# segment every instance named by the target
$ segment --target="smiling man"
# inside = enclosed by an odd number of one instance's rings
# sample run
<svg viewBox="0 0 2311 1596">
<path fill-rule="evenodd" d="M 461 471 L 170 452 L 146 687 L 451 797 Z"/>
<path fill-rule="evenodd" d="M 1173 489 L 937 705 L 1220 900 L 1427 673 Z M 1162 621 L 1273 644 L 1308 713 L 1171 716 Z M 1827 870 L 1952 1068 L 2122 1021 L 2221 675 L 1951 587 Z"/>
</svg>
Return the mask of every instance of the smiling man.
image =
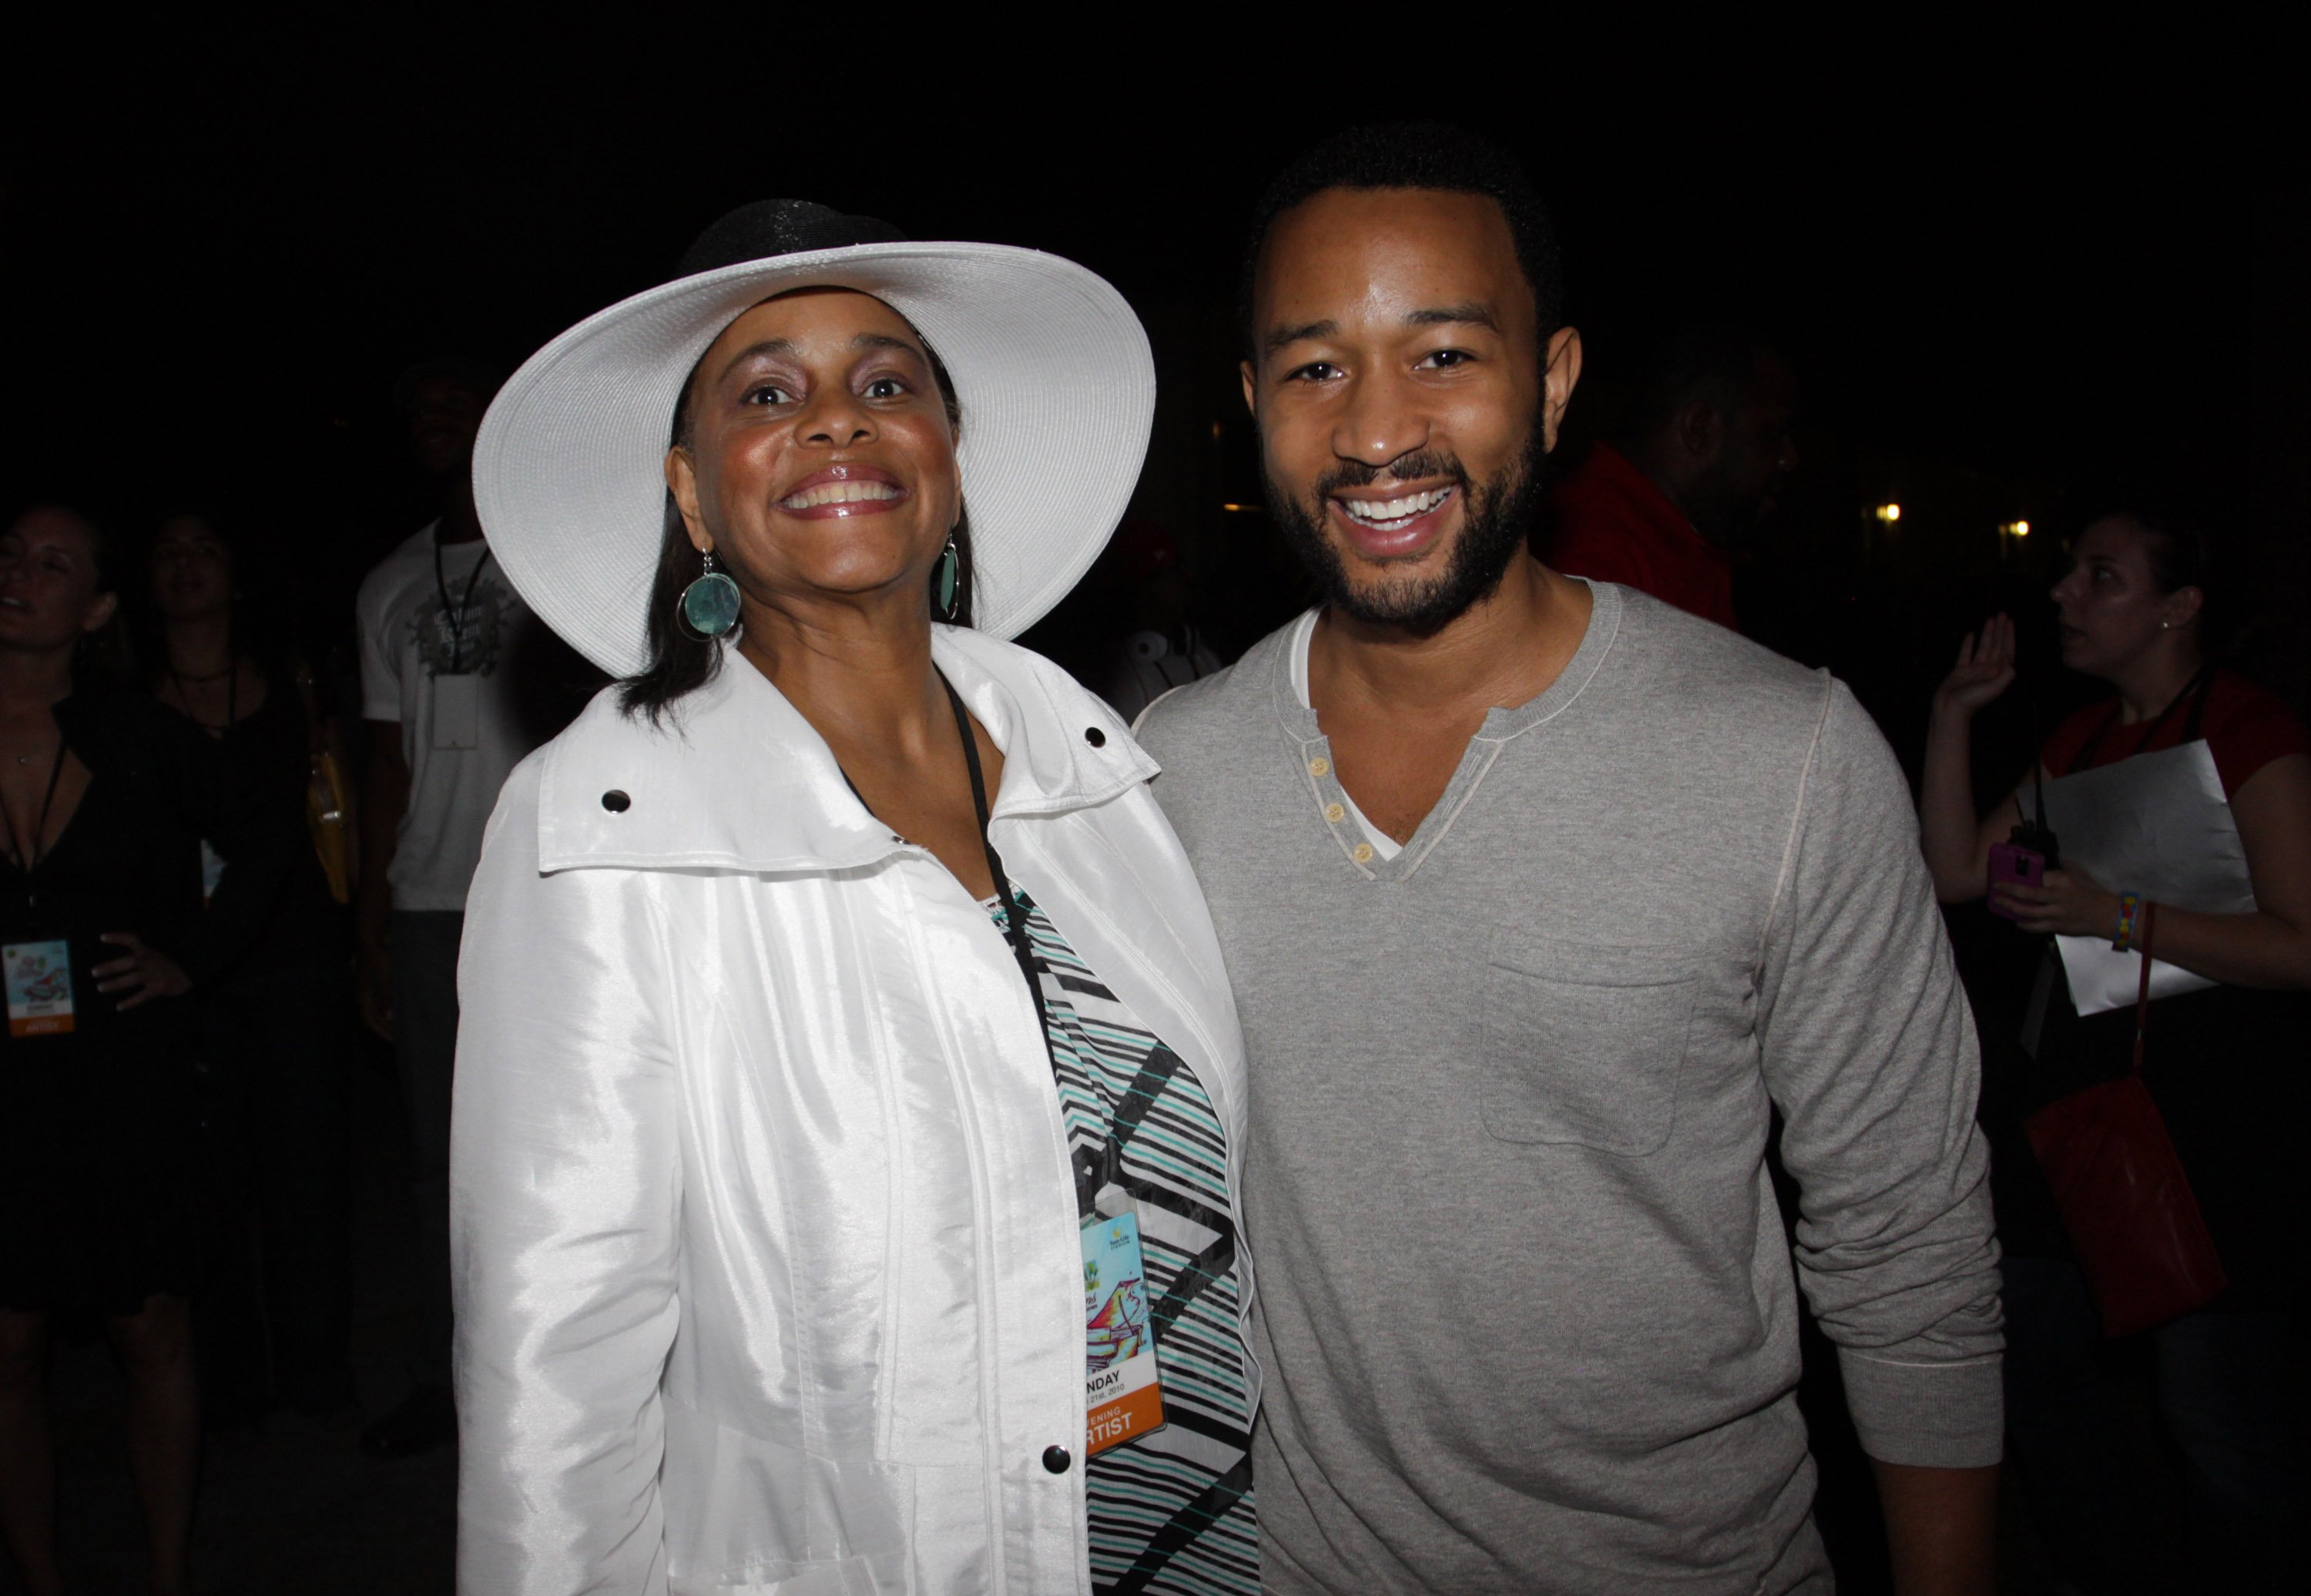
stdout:
<svg viewBox="0 0 2311 1596">
<path fill-rule="evenodd" d="M 1803 1189 L 1794 1272 L 1840 1355 L 1852 1411 L 1877 1469 L 1902 1591 L 1985 1590 L 2000 1423 L 1997 1278 L 1975 1102 L 1976 1049 L 1917 849 L 1905 784 L 1872 725 L 1844 687 L 1627 589 L 1559 577 L 1524 554 L 1557 429 L 1581 369 L 1545 214 L 1512 161 L 1452 130 L 1397 127 L 1349 134 L 1286 172 L 1261 209 L 1246 268 L 1246 396 L 1260 425 L 1271 510 L 1319 581 L 1324 601 L 1225 671 L 1158 700 L 1139 731 L 1165 770 L 1156 789 L 1202 876 L 1236 985 L 1251 1070 L 1245 1205 L 1263 1304 L 1256 1340 L 1269 1392 L 1255 1448 L 1267 1588 L 1283 1592 L 1775 1592 L 1828 1589 L 1801 1416 L 1795 1283 L 1765 1162 L 1771 1110 L 1783 1114 L 1782 1158 Z"/>
</svg>

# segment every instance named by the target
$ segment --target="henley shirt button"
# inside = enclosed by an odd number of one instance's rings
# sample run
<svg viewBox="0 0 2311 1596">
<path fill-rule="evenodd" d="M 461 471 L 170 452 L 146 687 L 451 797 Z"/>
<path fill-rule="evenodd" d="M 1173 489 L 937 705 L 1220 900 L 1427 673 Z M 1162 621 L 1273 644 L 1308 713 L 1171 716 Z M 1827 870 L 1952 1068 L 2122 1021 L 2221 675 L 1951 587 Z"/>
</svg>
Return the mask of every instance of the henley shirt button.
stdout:
<svg viewBox="0 0 2311 1596">
<path fill-rule="evenodd" d="M 1338 824 L 1345 818 L 1345 810 L 1343 806 L 1338 803 L 1333 803 L 1327 806 L 1324 811 L 1325 816 L 1329 823 Z"/>
<path fill-rule="evenodd" d="M 1084 734 L 1087 745 L 1094 748 L 1100 748 L 1104 746 L 1106 740 L 1103 731 L 1097 727 L 1086 728 Z"/>
<path fill-rule="evenodd" d="M 1374 856 L 1374 850 L 1368 843 L 1358 843 L 1352 851 L 1352 859 L 1360 865 L 1368 863 Z"/>
<path fill-rule="evenodd" d="M 1056 1445 L 1046 1448 L 1042 1456 L 1042 1465 L 1048 1472 L 1055 1475 L 1067 1473 L 1071 1465 L 1071 1455 L 1066 1448 Z"/>
<path fill-rule="evenodd" d="M 629 809 L 631 802 L 628 793 L 620 789 L 610 789 L 602 795 L 600 801 L 604 809 L 612 813 L 623 813 Z"/>
<path fill-rule="evenodd" d="M 1320 756 L 1309 762 L 1308 768 L 1311 774 L 1321 779 L 1329 773 L 1330 767 L 1329 759 Z"/>
</svg>

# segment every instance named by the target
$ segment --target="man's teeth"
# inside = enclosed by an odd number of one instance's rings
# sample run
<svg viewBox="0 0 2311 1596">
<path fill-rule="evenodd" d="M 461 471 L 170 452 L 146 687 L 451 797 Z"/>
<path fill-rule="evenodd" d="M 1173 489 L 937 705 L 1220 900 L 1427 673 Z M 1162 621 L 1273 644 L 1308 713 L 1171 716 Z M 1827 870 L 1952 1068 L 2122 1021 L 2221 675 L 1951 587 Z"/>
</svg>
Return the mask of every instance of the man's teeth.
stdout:
<svg viewBox="0 0 2311 1596">
<path fill-rule="evenodd" d="M 1382 530 L 1394 530 L 1440 505 L 1450 493 L 1450 488 L 1427 491 L 1384 501 L 1338 500 L 1345 513 L 1360 523 Z"/>
<path fill-rule="evenodd" d="M 800 492 L 781 501 L 781 508 L 796 510 L 829 504 L 895 500 L 902 496 L 902 491 L 894 485 L 876 481 L 849 481 L 829 483 Z"/>
</svg>

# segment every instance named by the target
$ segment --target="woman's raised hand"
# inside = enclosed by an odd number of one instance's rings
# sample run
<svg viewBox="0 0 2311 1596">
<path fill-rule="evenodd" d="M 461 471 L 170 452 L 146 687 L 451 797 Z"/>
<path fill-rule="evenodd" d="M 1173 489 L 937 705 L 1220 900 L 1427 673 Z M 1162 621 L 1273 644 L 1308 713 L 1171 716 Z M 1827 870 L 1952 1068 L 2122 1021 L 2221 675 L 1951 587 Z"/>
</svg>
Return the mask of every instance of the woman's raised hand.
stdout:
<svg viewBox="0 0 2311 1596">
<path fill-rule="evenodd" d="M 1968 718 L 2001 695 L 2015 678 L 2015 633 L 2011 619 L 2002 613 L 1991 616 L 1978 634 L 1962 639 L 1954 667 L 1934 693 L 1933 709 L 1937 714 L 1953 713 Z"/>
</svg>

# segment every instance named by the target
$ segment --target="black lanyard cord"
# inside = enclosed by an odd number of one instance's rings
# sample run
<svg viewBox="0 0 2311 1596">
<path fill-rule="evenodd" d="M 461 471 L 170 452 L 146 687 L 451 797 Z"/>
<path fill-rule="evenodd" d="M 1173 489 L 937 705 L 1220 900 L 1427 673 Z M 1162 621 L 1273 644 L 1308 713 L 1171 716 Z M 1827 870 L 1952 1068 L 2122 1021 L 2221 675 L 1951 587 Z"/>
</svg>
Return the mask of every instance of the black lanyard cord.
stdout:
<svg viewBox="0 0 2311 1596">
<path fill-rule="evenodd" d="M 956 692 L 941 672 L 938 678 L 948 698 L 963 743 L 982 850 L 1004 917 L 1004 934 L 1033 998 L 1049 1051 L 1048 1016 L 1041 982 L 1035 972 L 1025 911 L 1013 893 L 1000 858 L 989 836 L 990 810 L 986 796 L 983 772 L 967 713 Z M 838 768 L 853 797 L 872 814 L 873 810 L 838 761 Z"/>
<path fill-rule="evenodd" d="M 983 853 L 1004 918 L 1004 935 L 1026 984 L 1057 1089 L 1063 1086 L 1045 995 L 1035 966 L 1025 911 L 1013 887 L 990 833 L 990 813 L 982 767 L 968 715 L 960 695 L 942 672 L 938 673 L 962 741 Z M 1121 1178 L 1121 1148 L 1111 1125 L 1102 1155 L 1070 1156 L 1079 1218 L 1096 1213 L 1096 1195 L 1103 1187 Z M 844 771 L 844 781 L 862 806 L 873 811 Z"/>
<path fill-rule="evenodd" d="M 981 839 L 986 859 L 1006 920 L 1005 933 L 1030 991 L 1056 1086 L 1064 1101 L 1064 1087 L 1042 984 L 1034 964 L 1025 911 L 1016 895 L 990 833 L 990 812 L 981 765 L 971 724 L 959 693 L 940 672 L 964 751 Z M 1087 1219 L 1097 1212 L 1097 1195 L 1104 1186 L 1121 1182 L 1121 1146 L 1111 1121 L 1098 1154 L 1086 1150 L 1069 1156 L 1079 1218 Z"/>
<path fill-rule="evenodd" d="M 451 632 L 452 658 L 449 675 L 462 675 L 462 644 L 466 617 L 484 570 L 490 561 L 492 551 L 485 545 L 470 575 L 463 597 L 453 608 L 443 567 L 440 536 L 437 527 L 433 542 L 433 560 L 439 596 Z"/>
<path fill-rule="evenodd" d="M 948 698 L 964 752 L 981 840 L 986 862 L 1005 917 L 1005 934 L 1033 995 L 1040 1022 L 1048 1025 L 1043 992 L 1034 967 L 1025 912 L 1015 895 L 1004 867 L 989 833 L 990 815 L 985 789 L 983 772 L 970 720 L 958 693 L 942 673 L 939 678 Z"/>
<path fill-rule="evenodd" d="M 60 733 L 50 775 L 44 794 L 29 852 L 17 836 L 12 817 L 0 816 L 6 825 L 11 861 L 29 876 L 36 869 L 44 855 L 42 846 L 54 799 L 58 788 L 66 749 Z"/>
<path fill-rule="evenodd" d="M 2134 753 L 2141 753 L 2154 740 L 2171 714 L 2187 701 L 2192 706 L 2183 730 L 2182 742 L 2197 741 L 2206 693 L 2211 687 L 2211 667 L 2204 664 L 2136 738 Z M 2117 726 L 2124 707 L 2123 702 L 2114 705 L 2109 714 L 2100 722 L 2069 763 L 2067 774 L 2086 769 L 2109 733 Z"/>
</svg>

